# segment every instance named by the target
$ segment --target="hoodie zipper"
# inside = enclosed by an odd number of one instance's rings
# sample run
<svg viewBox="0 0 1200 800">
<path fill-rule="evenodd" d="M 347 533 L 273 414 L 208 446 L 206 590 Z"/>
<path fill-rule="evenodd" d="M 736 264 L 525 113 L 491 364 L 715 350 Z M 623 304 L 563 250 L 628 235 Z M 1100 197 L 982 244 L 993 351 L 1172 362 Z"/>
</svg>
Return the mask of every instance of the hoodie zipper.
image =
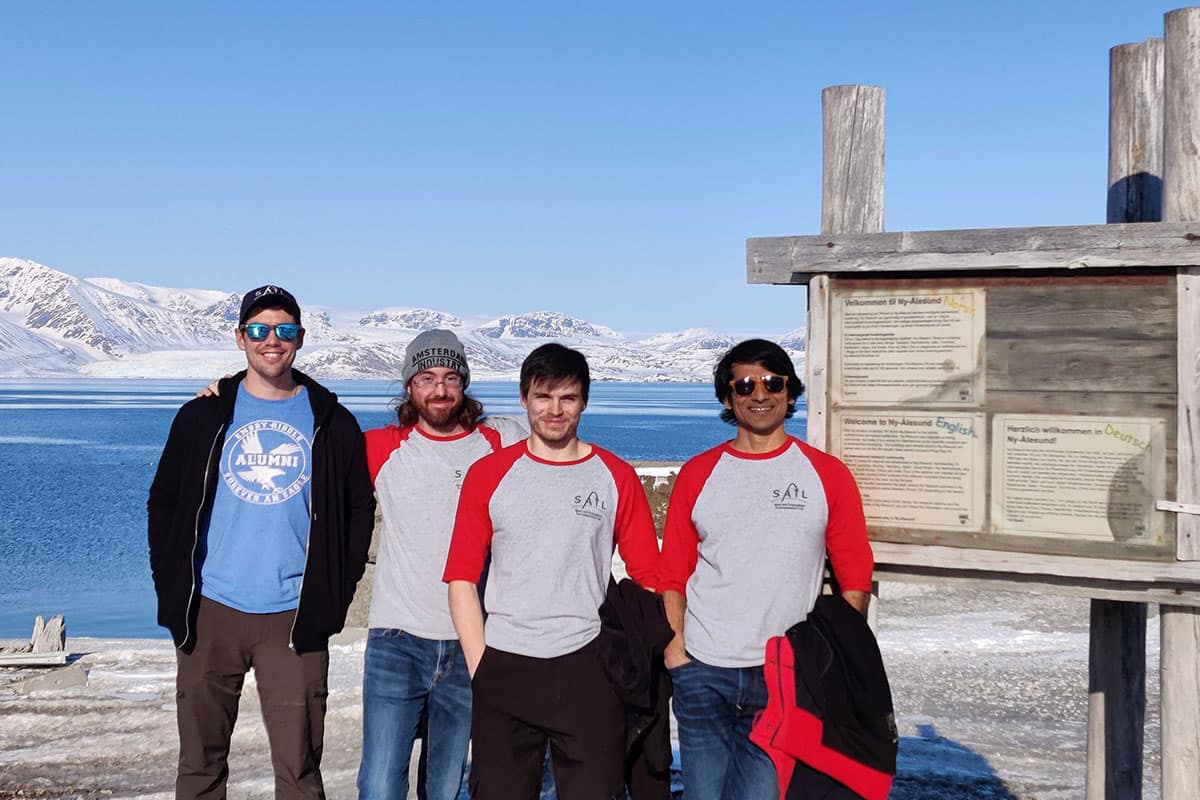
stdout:
<svg viewBox="0 0 1200 800">
<path fill-rule="evenodd" d="M 191 636 L 190 621 L 190 612 L 196 593 L 196 553 L 200 536 L 200 528 L 201 520 L 207 499 L 207 490 L 214 452 L 217 447 L 218 442 L 222 441 L 228 422 L 223 422 L 213 440 L 206 463 L 202 488 L 201 502 L 197 511 L 194 524 L 194 539 L 191 554 L 191 588 L 185 616 L 185 637 L 177 649 L 182 649 Z"/>
<path fill-rule="evenodd" d="M 296 609 L 289 633 L 289 648 L 295 653 L 294 631 L 299 618 L 300 604 L 302 599 L 304 580 L 307 574 L 309 555 L 311 543 L 313 524 L 315 517 L 315 497 L 310 497 L 309 528 L 305 546 L 305 562 L 301 577 Z M 317 425 L 314 429 L 309 451 L 314 454 L 313 466 L 315 471 L 315 457 L 317 438 L 323 427 Z"/>
</svg>

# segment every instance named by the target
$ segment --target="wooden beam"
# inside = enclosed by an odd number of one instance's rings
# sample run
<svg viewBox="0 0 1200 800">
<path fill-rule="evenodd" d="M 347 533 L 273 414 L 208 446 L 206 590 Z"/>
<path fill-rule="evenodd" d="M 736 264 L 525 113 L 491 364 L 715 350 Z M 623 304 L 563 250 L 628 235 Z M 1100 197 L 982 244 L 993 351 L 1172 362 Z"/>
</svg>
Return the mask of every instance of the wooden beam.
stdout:
<svg viewBox="0 0 1200 800">
<path fill-rule="evenodd" d="M 781 284 L 804 283 L 814 274 L 842 274 L 902 272 L 965 272 L 985 270 L 1063 270 L 1159 268 L 1200 265 L 1200 222 L 1165 222 L 1053 227 L 976 229 L 859 234 L 832 234 L 747 239 L 747 277 L 749 283 Z"/>
<path fill-rule="evenodd" d="M 1200 366 L 1200 268 L 1180 269 L 1177 279 L 1177 373 L 1176 380 L 1178 388 L 1177 425 L 1178 466 L 1175 501 L 1186 504 L 1200 503 Z M 1178 515 L 1176 529 L 1177 559 L 1188 561 L 1200 561 L 1200 515 Z"/>
<path fill-rule="evenodd" d="M 1149 38 L 1143 42 L 1116 46 L 1110 50 L 1109 138 L 1107 223 L 1133 223 L 1156 222 L 1163 220 L 1163 62 L 1164 44 L 1162 38 Z"/>
<path fill-rule="evenodd" d="M 1156 393 L 1105 391 L 1083 391 L 1079 392 L 996 390 L 989 385 L 987 400 L 988 411 L 992 413 L 1027 413 L 1031 407 L 1045 414 L 1077 414 L 1080 409 L 1087 409 L 1092 416 L 1113 415 L 1161 417 L 1172 423 L 1176 408 L 1176 395 L 1172 393 Z M 1167 443 L 1168 452 L 1174 452 L 1175 439 L 1172 435 Z"/>
<path fill-rule="evenodd" d="M 872 234 L 884 231 L 884 203 L 885 97 L 882 88 L 860 85 L 828 86 L 822 93 L 823 131 L 822 232 L 828 234 Z M 821 450 L 827 449 L 828 430 L 829 388 L 831 287 L 828 276 L 818 275 L 809 283 L 809 345 L 818 347 L 816 360 L 810 348 L 805 369 L 816 390 L 809 396 L 808 442 Z M 879 614 L 878 582 L 873 582 L 867 617 L 871 631 L 877 631 Z"/>
<path fill-rule="evenodd" d="M 1067 283 L 1039 283 L 1023 291 L 1004 285 L 998 287 L 985 282 L 981 283 L 987 290 L 987 337 L 1036 338 L 1057 337 L 1067 333 L 1073 336 L 1097 336 L 1112 340 L 1153 338 L 1169 341 L 1173 349 L 1177 334 L 1174 274 L 1097 282 L 1081 275 Z"/>
<path fill-rule="evenodd" d="M 1164 58 L 1163 221 L 1200 221 L 1200 160 L 1197 156 L 1196 143 L 1197 130 L 1196 119 L 1200 111 L 1200 86 L 1195 85 L 1200 73 L 1200 8 L 1184 8 L 1167 13 L 1164 19 Z"/>
<path fill-rule="evenodd" d="M 1160 616 L 1160 680 L 1161 690 L 1162 800 L 1195 800 L 1200 784 L 1200 666 L 1197 662 L 1197 644 L 1200 640 L 1200 608 L 1163 605 Z"/>
<path fill-rule="evenodd" d="M 1141 800 L 1143 791 L 1143 763 L 1145 700 L 1147 603 L 1093 598 L 1090 604 L 1089 619 L 1089 663 L 1086 797 L 1096 800 Z"/>
<path fill-rule="evenodd" d="M 1014 391 L 1082 392 L 1099 387 L 1125 393 L 1174 393 L 1176 389 L 1175 341 L 1158 339 L 1126 340 L 1089 337 L 1058 336 L 1054 338 L 1008 338 L 988 335 L 987 340 L 987 374 L 991 385 L 993 376 L 1002 377 L 1005 388 Z"/>
<path fill-rule="evenodd" d="M 1092 800 L 1141 800 L 1143 785 L 1147 603 L 1095 598 L 1090 602 L 1089 635 L 1088 730 L 1086 796 Z M 1162 39 L 1151 39 L 1141 43 L 1114 47 L 1110 52 L 1110 94 L 1107 217 L 1108 223 L 1138 223 L 1162 220 Z M 1132 318 L 1170 320 L 1174 308 L 1142 308 L 1132 311 Z M 1169 291 L 1138 292 L 1143 306 L 1174 301 Z M 1174 330 L 1155 331 L 1167 346 L 1167 361 L 1174 361 Z M 1127 303 L 1112 303 L 1115 314 L 1103 314 L 1106 323 L 1127 310 Z M 1075 329 L 1088 325 L 1082 314 L 1070 318 Z M 1166 380 L 1173 399 L 1174 369 Z"/>
<path fill-rule="evenodd" d="M 892 565 L 878 565 L 875 575 L 883 585 L 892 582 L 943 585 L 1013 592 L 1026 592 L 1093 599 L 1098 598 L 1126 603 L 1149 603 L 1160 602 L 1171 597 L 1170 592 L 1143 584 L 1106 581 L 1073 579 L 1042 575 L 1017 575 L 1001 572 L 949 570 L 924 567 L 904 567 Z"/>
<path fill-rule="evenodd" d="M 823 164 L 821 230 L 825 232 L 850 233 L 875 233 L 884 229 L 884 147 L 885 141 L 884 118 L 885 100 L 883 88 L 856 84 L 826 87 L 822 93 L 823 131 Z"/>
<path fill-rule="evenodd" d="M 1034 575 L 1075 580 L 1080 582 L 1097 581 L 1123 587 L 1135 585 L 1164 589 L 1163 600 L 1200 605 L 1200 562 L 1118 560 L 1080 556 L 1051 555 L 918 544 L 908 544 L 875 540 L 871 543 L 878 568 L 893 567 L 918 567 L 952 571 L 967 574 L 978 572 L 1011 573 L 1015 576 Z M 1185 598 L 1183 593 L 1193 593 L 1193 598 Z"/>
<path fill-rule="evenodd" d="M 815 276 L 808 288 L 808 334 L 806 346 L 806 386 L 807 406 L 806 439 L 809 444 L 822 450 L 827 450 L 829 420 L 828 416 L 829 398 L 828 374 L 829 350 L 830 289 L 828 276 Z"/>
<path fill-rule="evenodd" d="M 884 194 L 885 96 L 882 88 L 863 85 L 841 85 L 824 88 L 822 95 L 823 159 L 821 229 L 824 234 L 874 234 L 884 231 Z M 809 286 L 808 347 L 806 358 L 806 376 L 809 382 L 807 441 L 822 450 L 827 449 L 828 433 L 831 287 L 827 276 L 816 275 Z"/>
<path fill-rule="evenodd" d="M 1174 222 L 1200 220 L 1200 157 L 1196 146 L 1200 128 L 1200 8 L 1185 8 L 1166 13 L 1164 31 L 1164 151 L 1163 220 Z M 1163 800 L 1194 800 L 1200 781 L 1200 609 L 1165 603 L 1160 610 L 1160 660 Z M 1177 502 L 1193 504 L 1198 499 L 1196 454 L 1200 443 L 1200 361 L 1200 337 L 1196 337 L 1200 275 L 1193 269 L 1181 269 L 1177 275 L 1179 340 L 1178 351 Z M 1200 536 L 1200 520 L 1193 515 L 1179 514 L 1176 523 L 1178 556 L 1192 558 L 1200 555 L 1191 545 Z M 1200 560 L 1180 562 L 1200 566 Z"/>
</svg>

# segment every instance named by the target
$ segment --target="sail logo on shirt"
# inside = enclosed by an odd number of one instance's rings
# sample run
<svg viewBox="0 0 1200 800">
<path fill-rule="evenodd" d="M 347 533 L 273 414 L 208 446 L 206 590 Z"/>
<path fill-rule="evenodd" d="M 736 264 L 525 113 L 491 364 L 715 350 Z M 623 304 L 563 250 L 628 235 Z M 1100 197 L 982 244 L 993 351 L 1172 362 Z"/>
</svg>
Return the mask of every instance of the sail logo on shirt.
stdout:
<svg viewBox="0 0 1200 800">
<path fill-rule="evenodd" d="M 240 427 L 227 438 L 223 453 L 222 478 L 234 496 L 243 501 L 258 505 L 273 505 L 284 502 L 300 493 L 311 478 L 309 463 L 310 444 L 301 432 L 284 422 L 272 420 L 258 420 Z"/>
<path fill-rule="evenodd" d="M 802 510 L 806 509 L 808 502 L 806 490 L 802 489 L 794 482 L 790 482 L 785 488 L 772 490 L 771 495 L 775 508 L 781 510 Z"/>
<path fill-rule="evenodd" d="M 582 516 L 597 520 L 603 519 L 607 510 L 606 504 L 594 490 L 585 495 L 576 495 L 573 502 L 575 512 L 578 516 Z"/>
</svg>

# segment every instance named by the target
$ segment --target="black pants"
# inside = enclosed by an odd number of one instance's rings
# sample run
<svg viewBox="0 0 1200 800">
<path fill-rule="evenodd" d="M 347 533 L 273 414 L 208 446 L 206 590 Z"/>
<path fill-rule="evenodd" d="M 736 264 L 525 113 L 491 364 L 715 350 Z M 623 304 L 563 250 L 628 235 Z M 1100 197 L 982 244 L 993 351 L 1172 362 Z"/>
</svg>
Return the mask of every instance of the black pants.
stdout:
<svg viewBox="0 0 1200 800">
<path fill-rule="evenodd" d="M 298 655 L 288 647 L 294 611 L 260 615 L 243 613 L 206 598 L 200 598 L 195 649 L 190 654 L 177 651 L 177 714 L 180 742 L 180 754 L 176 784 L 176 799 L 225 798 L 228 773 L 227 759 L 245 674 L 254 669 L 275 777 L 275 798 L 324 798 L 320 769 L 327 695 L 328 654 L 326 650 Z"/>
<path fill-rule="evenodd" d="M 660 656 L 656 656 L 652 669 L 652 697 L 655 709 L 645 709 L 646 716 L 631 716 L 628 708 L 626 716 L 626 754 L 625 777 L 631 800 L 671 800 L 671 768 L 673 757 L 670 735 L 670 699 L 672 691 L 671 681 Z"/>
<path fill-rule="evenodd" d="M 471 797 L 477 800 L 536 800 L 539 794 L 544 753 L 548 742 L 559 800 L 604 800 L 625 797 L 623 772 L 624 756 L 624 709 L 603 672 L 593 642 L 576 652 L 549 659 L 527 657 L 487 647 L 473 678 Z"/>
</svg>

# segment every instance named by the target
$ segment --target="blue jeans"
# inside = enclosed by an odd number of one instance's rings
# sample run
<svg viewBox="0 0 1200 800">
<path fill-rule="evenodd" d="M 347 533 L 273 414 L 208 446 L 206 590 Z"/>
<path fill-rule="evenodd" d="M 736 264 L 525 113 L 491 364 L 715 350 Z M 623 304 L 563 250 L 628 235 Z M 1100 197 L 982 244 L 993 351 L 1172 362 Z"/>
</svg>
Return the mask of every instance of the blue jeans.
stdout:
<svg viewBox="0 0 1200 800">
<path fill-rule="evenodd" d="M 425 724 L 421 761 L 424 784 L 420 796 L 429 800 L 455 800 L 464 784 L 471 720 L 472 694 L 466 663 L 458 640 L 428 640 L 396 629 L 370 629 L 366 646 L 363 685 L 363 735 L 362 758 L 357 782 L 360 800 L 391 800 L 408 797 L 410 758 L 414 741 Z"/>
<path fill-rule="evenodd" d="M 740 668 L 722 668 L 701 663 L 694 659 L 669 671 L 673 684 L 673 707 L 678 727 L 684 793 L 687 800 L 777 800 L 780 794 L 778 778 L 774 765 L 765 752 L 748 739 L 755 714 L 766 706 L 768 698 L 762 667 Z"/>
</svg>

